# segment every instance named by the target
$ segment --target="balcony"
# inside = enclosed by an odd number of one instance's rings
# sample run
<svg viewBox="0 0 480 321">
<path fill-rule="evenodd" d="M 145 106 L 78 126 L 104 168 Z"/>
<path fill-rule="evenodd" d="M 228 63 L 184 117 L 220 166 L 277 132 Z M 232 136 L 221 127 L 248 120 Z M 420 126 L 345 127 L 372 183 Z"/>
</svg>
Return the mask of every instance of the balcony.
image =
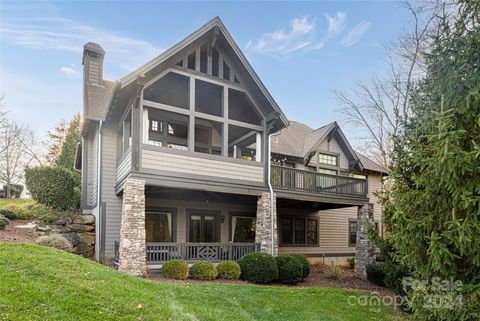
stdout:
<svg viewBox="0 0 480 321">
<path fill-rule="evenodd" d="M 272 165 L 271 170 L 271 183 L 274 189 L 310 193 L 324 193 L 345 196 L 349 196 L 366 197 L 368 192 L 367 180 L 343 176 L 325 174 L 311 171 L 303 170 L 275 165 Z"/>
</svg>

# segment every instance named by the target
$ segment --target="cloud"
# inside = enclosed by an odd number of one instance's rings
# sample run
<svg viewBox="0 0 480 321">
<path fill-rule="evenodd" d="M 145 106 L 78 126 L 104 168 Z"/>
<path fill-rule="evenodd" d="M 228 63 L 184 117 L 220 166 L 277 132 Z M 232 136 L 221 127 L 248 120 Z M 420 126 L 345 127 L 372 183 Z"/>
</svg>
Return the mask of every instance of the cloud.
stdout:
<svg viewBox="0 0 480 321">
<path fill-rule="evenodd" d="M 339 34 L 343 31 L 346 25 L 346 13 L 338 11 L 333 17 L 328 14 L 324 14 L 327 20 L 328 26 L 327 34 L 326 38 L 331 38 L 338 35 Z"/>
<path fill-rule="evenodd" d="M 287 54 L 310 47 L 313 42 L 316 31 L 316 19 L 311 19 L 307 16 L 292 19 L 289 23 L 289 27 L 272 32 L 268 32 L 261 35 L 259 39 L 255 42 L 249 41 L 246 48 L 257 52 L 283 54 Z"/>
<path fill-rule="evenodd" d="M 48 17 L 14 21 L 3 21 L 0 30 L 3 41 L 8 41 L 22 47 L 33 49 L 54 50 L 64 51 L 81 54 L 84 44 L 89 41 L 96 42 L 100 44 L 106 51 L 106 58 L 113 64 L 127 71 L 134 69 L 160 54 L 164 50 L 147 41 L 109 31 L 108 30 L 81 22 L 61 17 Z"/>
<path fill-rule="evenodd" d="M 73 65 L 71 66 L 63 66 L 60 68 L 60 72 L 68 77 L 73 78 L 75 78 L 79 76 L 79 71 Z"/>
<path fill-rule="evenodd" d="M 347 34 L 345 35 L 341 41 L 341 45 L 345 47 L 347 47 L 353 45 L 359 41 L 363 35 L 365 33 L 368 31 L 371 25 L 369 22 L 364 20 L 357 25 L 353 28 L 349 30 Z"/>
</svg>

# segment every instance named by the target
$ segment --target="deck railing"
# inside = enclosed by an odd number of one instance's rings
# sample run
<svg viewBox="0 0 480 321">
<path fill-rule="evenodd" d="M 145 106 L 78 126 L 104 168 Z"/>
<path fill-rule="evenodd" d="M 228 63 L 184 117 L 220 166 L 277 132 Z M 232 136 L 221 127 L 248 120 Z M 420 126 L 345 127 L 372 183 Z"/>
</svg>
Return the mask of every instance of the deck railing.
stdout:
<svg viewBox="0 0 480 321">
<path fill-rule="evenodd" d="M 351 177 L 334 175 L 327 174 L 275 165 L 272 165 L 271 180 L 273 188 L 280 189 L 312 193 L 329 193 L 345 195 L 362 196 L 366 196 L 368 189 L 366 180 Z"/>
<path fill-rule="evenodd" d="M 169 260 L 176 259 L 187 260 L 185 261 L 192 262 L 202 260 L 216 262 L 224 260 L 238 260 L 245 255 L 254 252 L 259 252 L 260 248 L 259 244 L 249 243 L 192 243 L 186 242 L 184 243 L 167 242 L 163 243 L 147 243 L 146 250 L 146 258 L 148 264 L 161 264 Z M 115 242 L 115 256 L 118 261 L 118 242 Z"/>
</svg>

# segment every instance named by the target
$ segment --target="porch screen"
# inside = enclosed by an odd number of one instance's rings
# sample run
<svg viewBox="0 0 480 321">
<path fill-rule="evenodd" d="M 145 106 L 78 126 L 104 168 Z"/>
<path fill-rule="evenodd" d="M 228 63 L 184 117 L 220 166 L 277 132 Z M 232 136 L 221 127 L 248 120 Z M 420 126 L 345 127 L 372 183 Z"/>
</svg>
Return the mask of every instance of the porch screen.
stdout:
<svg viewBox="0 0 480 321">
<path fill-rule="evenodd" d="M 231 242 L 248 243 L 255 243 L 255 236 L 256 218 L 254 217 L 236 216 L 232 216 L 232 222 L 231 220 L 232 228 L 232 234 L 231 232 L 232 238 Z"/>
<path fill-rule="evenodd" d="M 166 212 L 146 212 L 146 242 L 172 242 L 172 213 Z"/>
</svg>

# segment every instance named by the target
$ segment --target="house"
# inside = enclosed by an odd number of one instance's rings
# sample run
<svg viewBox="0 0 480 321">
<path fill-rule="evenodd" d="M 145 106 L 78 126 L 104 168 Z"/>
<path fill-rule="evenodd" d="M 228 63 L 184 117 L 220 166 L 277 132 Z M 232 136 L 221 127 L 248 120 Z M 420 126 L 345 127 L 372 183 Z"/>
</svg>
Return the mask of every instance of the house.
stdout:
<svg viewBox="0 0 480 321">
<path fill-rule="evenodd" d="M 239 259 L 242 255 L 255 251 L 273 253 L 302 253 L 314 260 L 337 260 L 356 255 L 359 262 L 369 260 L 371 247 L 366 238 L 366 222 L 373 222 L 381 230 L 382 211 L 373 193 L 381 189 L 382 176 L 387 174 L 386 170 L 354 150 L 336 122 L 315 130 L 303 124 L 288 120 L 255 72 L 219 18 L 215 18 L 151 61 L 117 81 L 105 80 L 103 74 L 105 52 L 99 44 L 87 43 L 84 47 L 84 102 L 80 167 L 82 172 L 82 211 L 96 216 L 96 259 L 103 262 L 118 257 L 119 269 L 132 274 L 143 274 L 170 259 L 177 258 L 193 261 L 201 259 L 212 260 Z"/>
</svg>

